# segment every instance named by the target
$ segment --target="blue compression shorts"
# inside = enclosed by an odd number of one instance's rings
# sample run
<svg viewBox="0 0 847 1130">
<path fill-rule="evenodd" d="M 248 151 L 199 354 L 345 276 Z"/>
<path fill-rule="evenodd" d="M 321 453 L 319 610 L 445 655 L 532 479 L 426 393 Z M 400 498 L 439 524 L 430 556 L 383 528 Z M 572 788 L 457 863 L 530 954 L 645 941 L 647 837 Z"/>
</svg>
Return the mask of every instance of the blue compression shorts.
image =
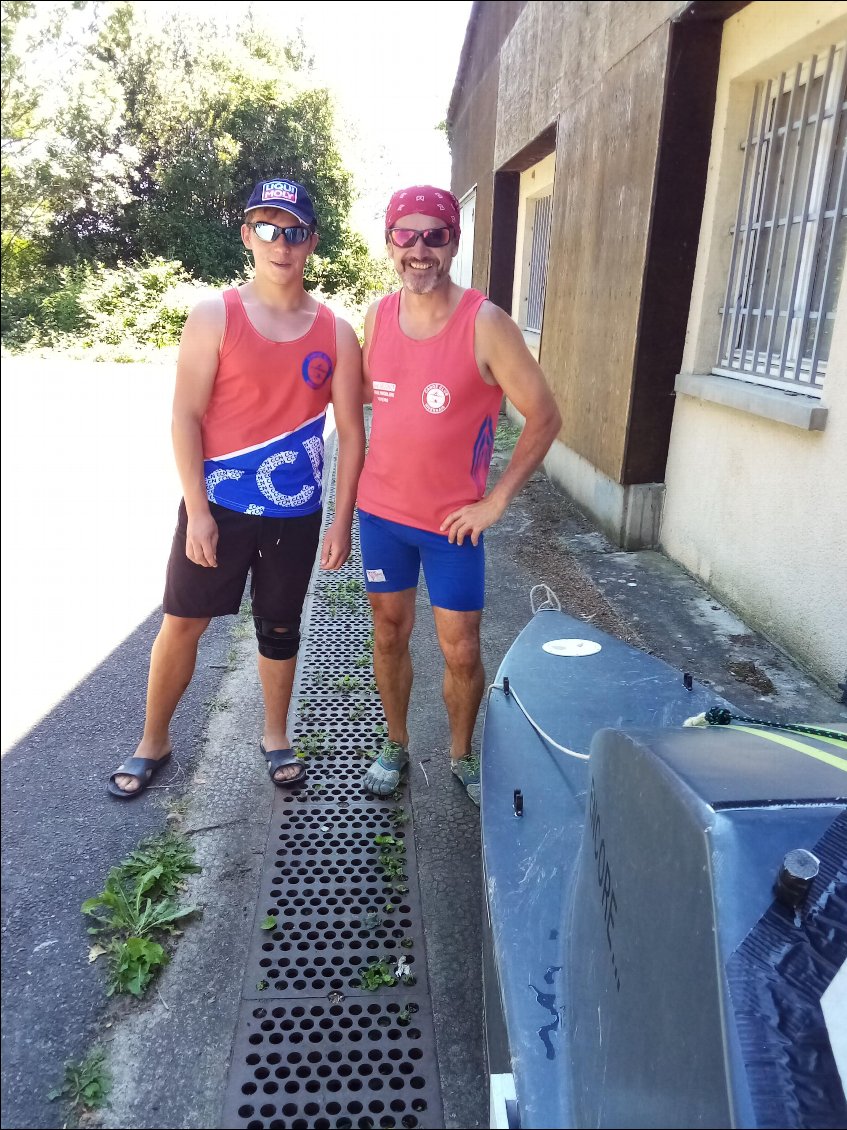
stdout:
<svg viewBox="0 0 847 1130">
<path fill-rule="evenodd" d="M 359 510 L 359 525 L 362 560 L 366 587 L 370 593 L 397 592 L 417 587 L 421 565 L 432 605 L 454 611 L 478 611 L 484 608 L 485 566 L 483 538 L 476 547 L 467 538 L 462 545 L 450 543 L 447 536 L 390 521 Z"/>
</svg>

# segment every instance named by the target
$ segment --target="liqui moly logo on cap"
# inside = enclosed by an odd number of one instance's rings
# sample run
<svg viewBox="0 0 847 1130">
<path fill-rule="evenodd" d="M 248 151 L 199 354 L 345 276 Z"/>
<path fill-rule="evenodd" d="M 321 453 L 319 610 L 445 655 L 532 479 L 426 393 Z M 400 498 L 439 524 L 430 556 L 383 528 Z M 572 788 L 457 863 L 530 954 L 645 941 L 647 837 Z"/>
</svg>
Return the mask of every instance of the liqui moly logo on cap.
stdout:
<svg viewBox="0 0 847 1130">
<path fill-rule="evenodd" d="M 273 181 L 265 184 L 262 190 L 262 200 L 281 200 L 292 203 L 296 203 L 297 199 L 297 186 L 285 181 Z"/>
</svg>

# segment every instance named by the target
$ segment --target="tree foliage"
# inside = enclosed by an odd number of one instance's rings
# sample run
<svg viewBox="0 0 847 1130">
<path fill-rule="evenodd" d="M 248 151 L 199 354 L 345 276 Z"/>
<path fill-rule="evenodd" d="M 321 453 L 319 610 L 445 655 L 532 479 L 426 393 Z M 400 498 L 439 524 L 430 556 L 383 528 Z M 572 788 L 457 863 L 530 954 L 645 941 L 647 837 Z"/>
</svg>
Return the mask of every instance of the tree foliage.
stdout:
<svg viewBox="0 0 847 1130">
<path fill-rule="evenodd" d="M 343 167 L 334 135 L 333 105 L 327 91 L 314 86 L 305 47 L 297 38 L 283 46 L 270 41 L 248 17 L 227 34 L 201 18 L 172 15 L 162 25 L 147 24 L 133 4 L 34 4 L 2 2 L 3 165 L 2 258 L 4 289 L 56 270 L 75 271 L 83 264 L 108 270 L 149 258 L 181 264 L 194 278 L 214 282 L 233 279 L 246 265 L 239 234 L 244 203 L 254 182 L 269 176 L 287 176 L 307 185 L 319 219 L 320 244 L 306 284 L 361 299 L 382 281 L 382 271 L 347 223 L 353 198 L 350 174 Z"/>
</svg>

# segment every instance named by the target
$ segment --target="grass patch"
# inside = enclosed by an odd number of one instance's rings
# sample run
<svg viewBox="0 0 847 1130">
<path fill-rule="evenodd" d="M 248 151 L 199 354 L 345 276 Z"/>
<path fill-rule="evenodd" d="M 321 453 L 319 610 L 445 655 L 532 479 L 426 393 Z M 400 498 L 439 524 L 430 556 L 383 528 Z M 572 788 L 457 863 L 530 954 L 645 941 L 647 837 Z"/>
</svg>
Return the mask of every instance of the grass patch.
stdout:
<svg viewBox="0 0 847 1130">
<path fill-rule="evenodd" d="M 195 848 L 184 838 L 170 832 L 146 840 L 119 865 L 110 871 L 103 890 L 97 895 L 84 901 L 81 907 L 82 913 L 96 922 L 87 931 L 100 939 L 88 953 L 90 962 L 104 955 L 108 958 L 107 995 L 127 992 L 136 997 L 142 997 L 157 972 L 170 960 L 161 940 L 178 933 L 178 923 L 197 911 L 195 906 L 183 906 L 178 897 L 189 875 L 200 870 L 193 860 Z"/>
<path fill-rule="evenodd" d="M 506 416 L 500 415 L 494 438 L 494 450 L 498 453 L 508 453 L 512 451 L 522 432 L 522 426 L 511 422 Z"/>
</svg>

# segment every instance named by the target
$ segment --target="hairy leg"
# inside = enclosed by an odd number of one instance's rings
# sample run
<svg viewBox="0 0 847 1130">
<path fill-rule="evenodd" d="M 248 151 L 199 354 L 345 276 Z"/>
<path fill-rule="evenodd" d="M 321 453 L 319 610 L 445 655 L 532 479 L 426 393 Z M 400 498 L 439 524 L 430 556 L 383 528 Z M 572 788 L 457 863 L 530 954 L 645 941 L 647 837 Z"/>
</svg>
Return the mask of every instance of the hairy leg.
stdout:
<svg viewBox="0 0 847 1130">
<path fill-rule="evenodd" d="M 199 641 L 210 622 L 210 618 L 187 618 L 165 614 L 162 625 L 152 647 L 148 680 L 145 726 L 143 735 L 134 755 L 141 758 L 160 759 L 171 751 L 169 726 L 175 710 L 193 675 Z M 115 778 L 117 786 L 131 793 L 139 787 L 137 778 L 121 775 Z"/>
<path fill-rule="evenodd" d="M 485 685 L 485 676 L 480 654 L 480 635 L 481 611 L 459 612 L 434 606 L 433 611 L 438 639 L 445 661 L 443 691 L 451 732 L 450 758 L 455 760 L 466 757 L 471 753 L 471 740 Z"/>
<path fill-rule="evenodd" d="M 414 624 L 416 588 L 394 593 L 368 593 L 374 620 L 374 672 L 388 727 L 388 738 L 407 748 L 409 741 L 407 719 L 413 676 L 409 642 Z"/>
</svg>

